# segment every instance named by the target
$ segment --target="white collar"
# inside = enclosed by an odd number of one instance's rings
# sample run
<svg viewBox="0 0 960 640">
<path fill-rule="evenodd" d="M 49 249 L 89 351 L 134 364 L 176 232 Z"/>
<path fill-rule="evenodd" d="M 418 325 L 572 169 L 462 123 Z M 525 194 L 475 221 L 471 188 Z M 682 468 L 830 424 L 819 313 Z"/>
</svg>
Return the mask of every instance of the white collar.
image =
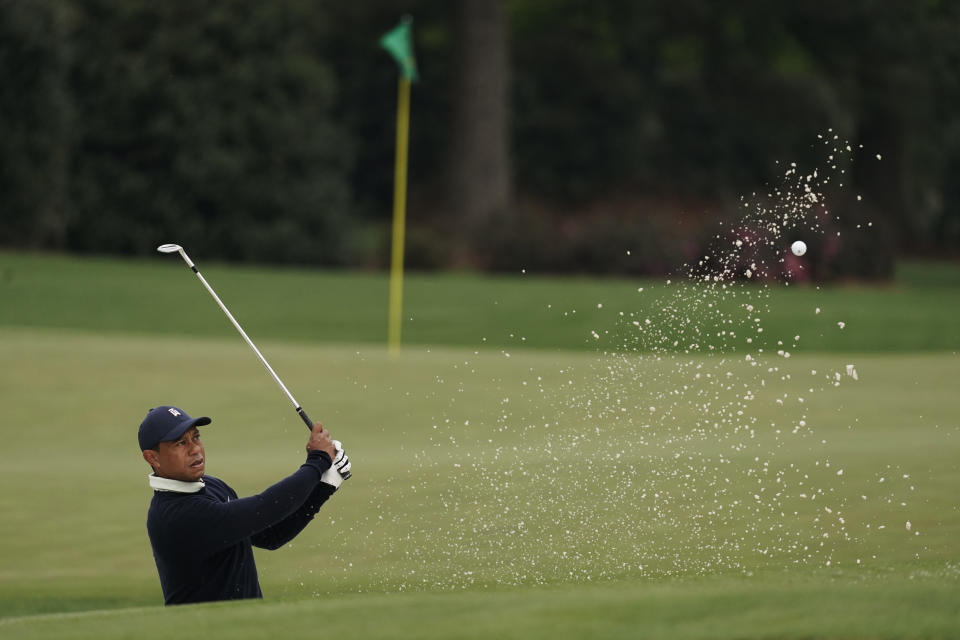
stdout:
<svg viewBox="0 0 960 640">
<path fill-rule="evenodd" d="M 154 474 L 149 474 L 148 478 L 150 486 L 157 491 L 183 493 L 197 493 L 206 486 L 202 480 L 194 482 L 186 482 L 168 478 L 161 477 Z"/>
</svg>

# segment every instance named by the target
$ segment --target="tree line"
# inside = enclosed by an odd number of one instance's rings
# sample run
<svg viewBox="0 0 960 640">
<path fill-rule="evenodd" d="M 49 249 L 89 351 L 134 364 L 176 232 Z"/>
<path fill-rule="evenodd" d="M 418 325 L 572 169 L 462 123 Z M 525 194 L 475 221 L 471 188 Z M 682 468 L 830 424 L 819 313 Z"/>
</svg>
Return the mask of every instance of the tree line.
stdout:
<svg viewBox="0 0 960 640">
<path fill-rule="evenodd" d="M 420 78 L 412 92 L 408 263 L 419 268 L 462 267 L 662 274 L 696 253 L 719 218 L 734 216 L 740 197 L 770 184 L 786 162 L 814 162 L 816 134 L 832 129 L 884 162 L 852 162 L 848 190 L 864 196 L 840 224 L 873 223 L 870 234 L 847 234 L 849 245 L 819 271 L 825 276 L 887 276 L 896 253 L 955 254 L 960 244 L 960 78 L 960 3 L 943 0 L 876 0 L 718 3 L 705 0 L 370 0 L 358 3 L 277 0 L 267 3 L 122 0 L 0 0 L 0 246 L 131 255 L 149 254 L 160 241 L 180 242 L 211 258 L 336 266 L 382 266 L 386 261 L 392 190 L 396 67 L 376 41 L 406 13 L 412 15 Z"/>
</svg>

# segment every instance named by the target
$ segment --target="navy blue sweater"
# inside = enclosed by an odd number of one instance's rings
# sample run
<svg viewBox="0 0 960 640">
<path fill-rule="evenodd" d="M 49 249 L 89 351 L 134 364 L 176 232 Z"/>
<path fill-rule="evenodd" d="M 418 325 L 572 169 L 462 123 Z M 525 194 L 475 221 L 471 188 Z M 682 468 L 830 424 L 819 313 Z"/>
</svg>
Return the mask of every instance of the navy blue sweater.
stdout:
<svg viewBox="0 0 960 640">
<path fill-rule="evenodd" d="M 251 546 L 275 550 L 293 539 L 311 520 L 336 488 L 319 481 L 322 473 L 331 466 L 329 455 L 321 451 L 310 451 L 306 462 L 296 472 L 257 495 L 240 499 L 232 488 L 216 477 L 203 476 L 205 487 L 195 494 L 156 490 L 148 512 L 147 527 L 166 605 L 221 600 L 262 597 Z"/>
</svg>

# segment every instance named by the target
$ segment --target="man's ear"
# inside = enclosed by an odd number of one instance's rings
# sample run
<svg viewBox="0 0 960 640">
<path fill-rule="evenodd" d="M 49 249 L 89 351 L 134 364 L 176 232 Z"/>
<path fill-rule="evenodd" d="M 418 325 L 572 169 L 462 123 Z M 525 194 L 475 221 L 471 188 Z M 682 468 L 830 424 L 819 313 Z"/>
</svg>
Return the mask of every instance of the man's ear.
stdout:
<svg viewBox="0 0 960 640">
<path fill-rule="evenodd" d="M 143 450 L 142 453 L 144 459 L 149 465 L 155 469 L 159 464 L 158 451 L 149 449 L 147 450 Z"/>
</svg>

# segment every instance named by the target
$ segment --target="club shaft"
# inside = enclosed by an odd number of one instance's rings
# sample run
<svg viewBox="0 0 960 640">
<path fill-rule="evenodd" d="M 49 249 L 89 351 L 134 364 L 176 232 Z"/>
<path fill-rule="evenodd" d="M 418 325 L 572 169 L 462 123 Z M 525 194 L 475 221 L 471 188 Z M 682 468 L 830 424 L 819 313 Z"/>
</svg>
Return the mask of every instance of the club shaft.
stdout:
<svg viewBox="0 0 960 640">
<path fill-rule="evenodd" d="M 184 251 L 180 248 L 179 252 L 187 264 L 196 275 L 217 304 L 256 355 L 273 379 L 281 389 L 294 407 L 297 413 L 309 429 L 313 429 L 313 423 L 263 355 L 215 292 Z"/>
</svg>

